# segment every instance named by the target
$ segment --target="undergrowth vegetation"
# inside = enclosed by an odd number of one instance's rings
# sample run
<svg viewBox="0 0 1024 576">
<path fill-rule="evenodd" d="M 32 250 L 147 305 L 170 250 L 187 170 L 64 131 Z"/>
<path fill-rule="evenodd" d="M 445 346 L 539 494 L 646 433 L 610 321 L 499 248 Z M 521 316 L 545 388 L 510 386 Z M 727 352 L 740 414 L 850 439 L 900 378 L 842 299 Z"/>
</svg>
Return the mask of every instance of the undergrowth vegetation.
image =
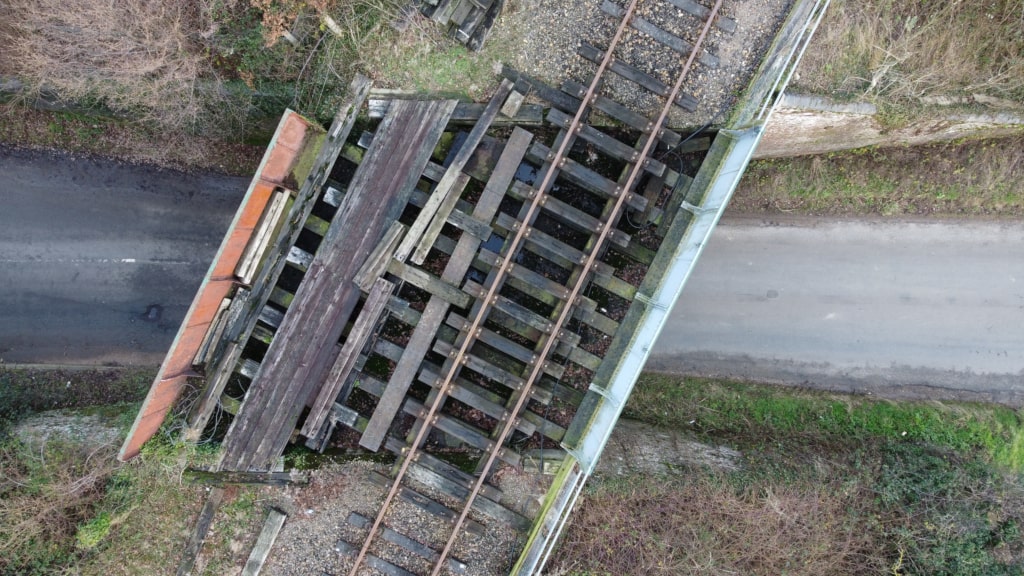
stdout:
<svg viewBox="0 0 1024 576">
<path fill-rule="evenodd" d="M 796 87 L 842 98 L 867 97 L 906 103 L 927 96 L 980 94 L 1024 103 L 1024 13 L 1019 0 L 909 2 L 898 0 L 833 0 L 801 65 Z"/>
<path fill-rule="evenodd" d="M 126 464 L 116 462 L 117 449 L 136 413 L 154 373 L 150 370 L 44 371 L 0 368 L 0 574 L 35 575 L 70 574 L 98 575 L 121 574 L 172 574 L 191 526 L 202 502 L 203 487 L 181 485 L 180 475 L 185 467 L 209 464 L 214 454 L 210 447 L 188 445 L 174 440 L 175 436 L 165 430 L 144 446 L 141 456 Z M 211 555 L 211 564 L 231 553 L 226 545 L 224 550 Z M 40 413 L 60 409 L 60 416 L 40 420 Z M 232 538 L 236 535 L 230 526 L 221 533 Z M 252 525 L 244 524 L 247 535 Z"/>
<path fill-rule="evenodd" d="M 1024 569 L 1024 545 L 1019 534 L 1024 517 L 1024 456 L 1020 414 L 1007 408 L 968 404 L 902 403 L 700 379 L 682 379 L 650 374 L 643 376 L 626 408 L 626 415 L 655 425 L 691 431 L 701 441 L 730 445 L 744 453 L 744 467 L 738 473 L 695 468 L 673 476 L 602 477 L 587 489 L 570 521 L 553 573 L 578 575 L 631 574 L 805 574 L 984 575 L 1021 574 Z"/>
<path fill-rule="evenodd" d="M 758 161 L 751 163 L 730 204 L 730 210 L 742 212 L 791 212 L 819 215 L 875 214 L 889 216 L 916 215 L 980 215 L 1019 216 L 1024 214 L 1024 138 L 1012 137 L 980 141 L 963 141 L 914 147 L 867 148 L 824 155 Z"/>
</svg>

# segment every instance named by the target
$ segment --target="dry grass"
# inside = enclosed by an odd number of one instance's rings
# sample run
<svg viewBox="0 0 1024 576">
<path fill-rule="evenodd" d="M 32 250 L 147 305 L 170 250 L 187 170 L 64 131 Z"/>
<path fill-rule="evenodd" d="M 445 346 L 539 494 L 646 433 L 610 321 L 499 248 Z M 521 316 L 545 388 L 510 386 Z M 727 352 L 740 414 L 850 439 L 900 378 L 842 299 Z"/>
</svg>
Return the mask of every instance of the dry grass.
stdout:
<svg viewBox="0 0 1024 576">
<path fill-rule="evenodd" d="M 0 552 L 0 574 L 35 573 L 53 564 L 58 565 L 75 554 L 74 538 L 79 525 L 92 518 L 104 495 L 106 482 L 117 468 L 114 458 L 116 448 L 111 445 L 96 448 L 78 444 L 52 443 L 35 448 L 11 440 L 0 444 Z"/>
<path fill-rule="evenodd" d="M 98 101 L 117 111 L 129 113 L 141 120 L 154 120 L 165 126 L 195 126 L 219 87 L 209 83 L 209 65 L 198 45 L 203 24 L 200 10 L 193 4 L 167 0 L 141 2 L 130 0 L 8 0 L 0 10 L 0 17 L 8 23 L 7 37 L 0 41 L 12 71 L 28 85 L 32 94 L 47 90 L 55 91 L 62 98 L 77 101 Z"/>
<path fill-rule="evenodd" d="M 94 154 L 188 171 L 199 170 L 251 177 L 265 150 L 264 146 L 200 136 L 169 129 L 159 129 L 137 123 L 113 119 L 106 117 L 31 109 L 15 104 L 0 104 L 0 142 L 27 148 L 59 149 L 74 153 Z"/>
<path fill-rule="evenodd" d="M 751 164 L 730 204 L 729 211 L 741 213 L 769 212 L 820 215 L 946 216 L 972 216 L 979 215 L 1017 217 L 1024 214 L 1024 138 L 1013 137 L 1004 139 L 947 143 L 915 147 L 874 148 L 817 156 L 758 161 Z"/>
<path fill-rule="evenodd" d="M 899 0 L 834 0 L 801 64 L 796 88 L 841 97 L 880 96 L 887 99 L 905 100 L 935 95 L 969 95 L 980 93 L 1024 103 L 1024 4 L 1017 0 L 910 2 Z"/>
<path fill-rule="evenodd" d="M 684 482 L 647 477 L 630 479 L 628 484 L 601 485 L 591 491 L 575 511 L 561 548 L 558 565 L 552 573 L 634 575 L 721 574 L 768 575 L 875 574 L 883 572 L 887 563 L 864 526 L 858 524 L 855 509 L 861 505 L 858 496 L 839 486 L 768 486 L 759 491 L 734 489 L 731 485 L 712 476 L 700 476 Z"/>
</svg>

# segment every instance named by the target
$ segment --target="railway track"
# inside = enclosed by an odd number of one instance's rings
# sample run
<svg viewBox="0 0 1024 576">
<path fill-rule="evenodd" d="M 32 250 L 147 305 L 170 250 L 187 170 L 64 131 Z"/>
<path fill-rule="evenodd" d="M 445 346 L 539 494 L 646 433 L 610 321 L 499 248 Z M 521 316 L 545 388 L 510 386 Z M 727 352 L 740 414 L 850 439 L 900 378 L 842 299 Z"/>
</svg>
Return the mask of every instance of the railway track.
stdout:
<svg viewBox="0 0 1024 576">
<path fill-rule="evenodd" d="M 408 385 L 360 384 L 380 401 L 368 419 L 352 416 L 351 423 L 362 435 L 360 443 L 371 450 L 383 446 L 399 455 L 390 485 L 374 519 L 354 514 L 349 524 L 366 534 L 360 545 L 338 544 L 354 557 L 349 574 L 354 576 L 369 568 L 391 574 L 410 574 L 373 551 L 384 545 L 398 545 L 428 561 L 430 575 L 464 572 L 466 563 L 451 556 L 461 535 L 474 524 L 469 515 L 486 499 L 493 508 L 491 477 L 499 463 L 520 465 L 507 443 L 517 432 L 530 435 L 537 429 L 538 413 L 527 409 L 531 402 L 551 402 L 552 384 L 574 364 L 591 373 L 599 360 L 589 353 L 575 353 L 580 325 L 601 325 L 596 307 L 587 294 L 592 283 L 626 300 L 632 292 L 603 260 L 611 245 L 630 246 L 629 217 L 648 217 L 670 169 L 654 156 L 686 141 L 664 125 L 673 106 L 693 107 L 696 101 L 683 91 L 695 66 L 715 66 L 716 60 L 704 47 L 713 25 L 731 33 L 736 23 L 719 16 L 722 0 L 708 7 L 690 0 L 632 0 L 625 6 L 606 0 L 601 9 L 618 24 L 606 47 L 583 45 L 579 54 L 597 66 L 587 86 L 568 81 L 556 92 L 509 70 L 506 75 L 553 104 L 546 121 L 559 129 L 550 148 L 534 141 L 531 134 L 517 128 L 508 139 L 487 184 L 474 206 L 439 208 L 450 215 L 440 221 L 463 230 L 456 246 L 441 247 L 444 281 L 462 284 L 469 301 L 451 295 L 435 315 L 429 303 L 415 324 L 432 314 L 442 318 L 450 306 L 466 309 L 465 315 L 449 312 L 444 321 L 455 333 L 443 341 L 429 328 L 423 337 L 444 362 L 422 371 L 419 357 L 408 360 L 430 391 L 416 402 L 407 398 Z M 420 498 L 412 471 L 429 463 L 446 481 L 458 503 L 441 506 L 450 524 L 443 546 L 435 550 L 400 532 L 391 521 L 396 501 Z M 412 264 L 422 265 L 440 250 L 427 225 L 428 241 L 411 234 L 398 244 L 387 270 L 404 281 L 415 282 Z M 428 437 L 439 432 L 456 437 L 477 450 L 472 474 L 461 473 L 423 451 Z M 610 77 L 631 82 L 662 103 L 653 118 L 636 113 L 601 92 Z M 647 71 L 644 62 L 631 62 L 623 39 L 641 34 L 677 58 L 674 70 Z M 602 176 L 569 156 L 580 141 L 621 169 L 616 180 Z M 654 2 L 685 12 L 690 23 L 688 38 L 669 31 L 670 25 L 652 20 Z M 624 142 L 587 123 L 596 111 L 640 133 L 636 141 Z M 552 192 L 571 185 L 598 199 L 588 212 Z M 540 165 L 532 185 L 512 178 L 525 156 Z M 415 419 L 402 442 L 392 434 L 398 406 Z M 572 242 L 551 234 L 552 218 L 572 229 Z M 456 403 L 486 414 L 468 423 L 460 420 Z M 488 265 L 485 280 L 468 275 L 470 263 L 482 260 Z M 509 196 L 519 201 L 516 216 L 498 208 Z M 403 354 L 392 355 L 397 364 L 387 377 L 402 371 Z M 493 105 L 501 104 L 513 85 L 507 82 Z M 641 194 L 638 184 L 646 180 L 655 194 Z M 434 295 L 442 290 L 421 279 L 421 285 Z M 318 428 L 309 425 L 302 432 L 315 438 Z M 432 209 L 429 199 L 421 203 L 425 213 Z M 376 351 L 387 357 L 386 342 Z M 386 297 L 374 300 L 387 309 Z"/>
</svg>

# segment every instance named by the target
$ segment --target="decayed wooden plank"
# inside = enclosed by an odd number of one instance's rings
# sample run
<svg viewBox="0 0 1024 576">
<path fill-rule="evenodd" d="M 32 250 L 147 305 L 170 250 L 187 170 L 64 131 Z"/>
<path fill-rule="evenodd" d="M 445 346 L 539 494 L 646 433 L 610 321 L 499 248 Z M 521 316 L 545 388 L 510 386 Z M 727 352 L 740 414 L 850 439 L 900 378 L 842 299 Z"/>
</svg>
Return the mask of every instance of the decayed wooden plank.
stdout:
<svg viewBox="0 0 1024 576">
<path fill-rule="evenodd" d="M 684 11 L 703 20 L 706 20 L 711 10 L 693 0 L 667 0 L 672 4 Z M 719 15 L 716 19 L 715 24 L 718 28 L 725 32 L 730 34 L 734 33 L 737 27 L 736 21 L 731 18 Z"/>
<path fill-rule="evenodd" d="M 412 467 L 425 467 L 433 472 L 460 484 L 466 487 L 472 486 L 476 478 L 449 463 L 420 450 L 416 455 Z M 504 496 L 503 492 L 492 484 L 484 483 L 481 488 L 481 494 L 496 502 L 500 502 Z M 397 455 L 401 455 L 407 448 L 406 444 L 394 437 L 389 437 L 385 444 L 387 450 Z"/>
<path fill-rule="evenodd" d="M 291 199 L 290 194 L 282 189 L 275 189 L 271 199 L 260 218 L 257 227 L 236 267 L 235 273 L 242 283 L 247 285 L 252 282 L 253 276 L 266 251 L 279 224 L 287 206 Z"/>
<path fill-rule="evenodd" d="M 450 396 L 476 409 L 493 418 L 499 418 L 505 411 L 502 397 L 460 377 L 452 386 Z M 425 367 L 420 373 L 418 380 L 433 387 L 438 387 L 440 378 L 436 371 L 437 367 L 424 362 Z M 524 426 L 516 428 L 528 436 L 533 434 L 535 427 L 528 423 Z"/>
<path fill-rule="evenodd" d="M 504 81 L 501 85 L 467 138 L 462 147 L 450 164 L 441 180 L 436 186 L 428 202 L 422 209 L 416 220 L 410 228 L 395 254 L 395 258 L 404 262 L 412 253 L 419 242 L 420 237 L 424 232 L 447 196 L 451 193 L 463 169 L 498 113 L 502 104 L 512 89 L 512 82 Z M 413 259 L 415 263 L 422 264 L 422 260 Z"/>
<path fill-rule="evenodd" d="M 570 181 L 607 198 L 614 198 L 623 192 L 617 183 L 602 176 L 596 172 L 571 159 L 566 158 L 560 168 L 560 176 L 564 175 Z M 535 142 L 528 153 L 528 158 L 538 162 L 546 162 L 552 151 L 539 142 Z M 643 210 L 646 206 L 646 199 L 629 191 L 626 191 L 629 195 L 626 201 L 627 206 L 635 210 Z"/>
<path fill-rule="evenodd" d="M 371 450 L 378 450 L 391 423 L 400 408 L 402 400 L 420 367 L 420 361 L 430 349 L 430 345 L 448 310 L 449 303 L 439 298 L 430 298 L 406 346 L 406 353 L 397 364 L 387 387 L 370 419 L 370 423 L 360 439 L 360 445 Z M 532 138 L 531 134 L 516 127 L 510 137 L 485 188 L 473 211 L 473 217 L 483 221 L 490 221 L 494 216 Z M 468 270 L 480 241 L 469 234 L 462 234 L 442 275 L 442 280 L 449 282 L 460 282 Z"/>
<path fill-rule="evenodd" d="M 480 329 L 479 341 L 487 345 L 517 361 L 525 364 L 531 362 L 534 356 L 534 352 L 510 340 L 488 328 L 484 327 Z M 448 325 L 458 330 L 465 330 L 469 324 L 467 320 L 453 312 L 446 321 Z M 545 363 L 544 373 L 556 378 L 561 378 L 564 372 L 564 367 L 556 363 Z"/>
<path fill-rule="evenodd" d="M 495 127 L 513 125 L 541 125 L 543 121 L 543 106 L 536 104 L 523 104 L 510 117 L 502 111 L 503 115 L 495 118 L 491 124 Z M 449 126 L 471 125 L 478 121 L 486 108 L 486 104 L 467 102 L 459 102 L 449 121 Z M 386 113 L 392 102 L 396 99 L 417 99 L 422 96 L 418 93 L 406 94 L 398 94 L 396 98 L 375 98 L 372 91 L 368 104 L 368 117 L 372 119 L 382 118 Z"/>
<path fill-rule="evenodd" d="M 388 264 L 388 271 L 405 281 L 426 291 L 433 295 L 461 308 L 467 306 L 471 300 L 470 296 L 456 287 L 424 271 L 393 259 Z"/>
<path fill-rule="evenodd" d="M 399 498 L 445 520 L 454 521 L 459 515 L 449 508 L 426 497 L 413 489 L 403 486 L 398 493 Z M 391 479 L 377 472 L 371 472 L 367 475 L 372 483 L 383 488 L 390 488 L 392 484 Z M 471 519 L 467 519 L 463 527 L 470 533 L 477 536 L 483 535 L 485 530 L 481 524 Z"/>
<path fill-rule="evenodd" d="M 591 234 L 599 233 L 601 223 L 599 219 L 551 196 L 549 196 L 542 200 L 542 208 L 546 211 L 558 216 L 562 221 L 584 232 Z M 526 200 L 533 191 L 529 186 L 517 180 L 510 189 L 509 195 L 517 199 Z M 631 236 L 616 227 L 609 232 L 609 238 L 613 244 L 624 246 L 629 244 Z"/>
<path fill-rule="evenodd" d="M 641 115 L 610 99 L 599 95 L 593 101 L 594 108 L 623 123 L 637 130 L 647 133 L 651 132 L 653 128 L 653 122 L 645 116 Z M 658 131 L 658 138 L 669 147 L 677 145 L 682 139 L 678 133 L 670 129 L 664 127 Z M 581 96 L 586 93 L 587 87 L 577 82 L 567 80 L 562 83 L 562 90 L 569 94 Z"/>
<path fill-rule="evenodd" d="M 678 52 L 685 57 L 689 55 L 693 47 L 690 43 L 677 37 L 640 16 L 634 16 L 630 22 L 631 27 L 651 37 L 661 43 Z M 602 11 L 616 17 L 620 17 L 626 12 L 623 7 L 609 0 L 604 0 L 601 7 Z M 719 62 L 718 58 L 702 50 L 696 60 L 709 68 L 717 68 Z"/>
<path fill-rule="evenodd" d="M 422 264 L 437 238 L 470 179 L 469 175 L 459 172 L 450 192 L 444 198 L 438 207 L 433 218 L 422 235 L 412 257 L 414 263 Z"/>
<path fill-rule="evenodd" d="M 486 453 L 494 447 L 494 443 L 487 434 L 456 418 L 442 414 L 437 414 L 433 427 L 452 436 Z M 403 411 L 408 414 L 422 418 L 426 413 L 426 409 L 422 403 L 411 397 L 407 397 L 403 405 Z M 519 454 L 504 448 L 498 453 L 498 459 L 512 466 L 518 466 L 520 461 Z"/>
<path fill-rule="evenodd" d="M 439 553 L 429 547 L 386 526 L 382 526 L 380 534 L 385 541 L 390 542 L 422 558 L 434 562 L 441 557 Z M 362 529 L 369 529 L 372 525 L 372 520 L 352 511 L 346 520 L 349 524 Z M 464 562 L 450 556 L 446 560 L 448 567 L 452 574 L 465 574 L 468 568 Z"/>
<path fill-rule="evenodd" d="M 388 576 L 416 576 L 416 575 L 375 555 L 368 553 L 363 560 L 366 566 Z M 360 552 L 358 548 L 344 540 L 338 540 L 335 545 L 335 551 L 350 556 L 355 556 Z"/>
<path fill-rule="evenodd" d="M 228 471 L 210 471 L 187 468 L 182 472 L 182 479 L 187 482 L 222 487 L 226 485 L 268 485 L 279 486 L 308 484 L 308 474 L 297 472 L 250 472 Z"/>
<path fill-rule="evenodd" d="M 286 518 L 286 514 L 275 508 L 271 508 L 263 528 L 242 571 L 242 576 L 257 576 L 260 572 L 279 533 L 282 528 Z"/>
<path fill-rule="evenodd" d="M 357 270 L 383 234 L 382 226 L 399 216 L 442 132 L 455 101 L 425 102 L 403 101 L 396 104 L 382 123 L 370 149 L 357 171 L 310 268 L 299 288 L 244 402 L 240 415 L 233 422 L 225 438 L 221 465 L 227 469 L 263 469 L 282 451 L 307 400 L 322 383 L 338 351 L 336 344 L 361 293 L 352 281 Z"/>
<path fill-rule="evenodd" d="M 543 82 L 511 68 L 503 64 L 501 73 L 503 77 L 519 84 L 526 85 L 523 89 L 517 87 L 517 91 L 533 94 L 545 100 L 563 111 L 574 114 L 581 104 L 580 95 L 571 95 L 565 92 L 554 89 Z"/>
<path fill-rule="evenodd" d="M 343 384 L 349 375 L 361 350 L 370 336 L 394 288 L 394 284 L 382 278 L 378 278 L 374 283 L 362 310 L 358 316 L 342 348 L 301 429 L 303 436 L 312 437 L 318 433 Z"/>
<path fill-rule="evenodd" d="M 633 66 L 624 63 L 619 60 L 613 60 L 609 67 L 611 71 L 625 78 L 662 97 L 668 97 L 671 93 L 671 89 L 667 84 Z M 596 64 L 600 63 L 604 57 L 604 51 L 585 42 L 578 48 L 578 53 L 586 59 Z M 689 94 L 680 94 L 676 99 L 675 103 L 685 109 L 692 112 L 698 107 L 698 100 Z"/>
<path fill-rule="evenodd" d="M 392 254 L 406 231 L 406 227 L 402 223 L 395 221 L 380 242 L 374 249 L 364 263 L 356 273 L 355 282 L 363 291 L 369 293 L 378 277 L 384 274 Z"/>
<path fill-rule="evenodd" d="M 177 571 L 177 576 L 186 576 L 190 574 L 195 564 L 198 555 L 204 543 L 215 514 L 219 507 L 224 495 L 224 488 L 212 488 L 209 493 L 201 511 L 194 530 L 187 544 Z"/>
<path fill-rule="evenodd" d="M 594 145 L 594 147 L 608 155 L 630 163 L 636 162 L 641 151 L 616 139 L 611 137 L 588 125 L 583 125 L 579 131 L 579 136 Z M 568 128 L 571 123 L 572 117 L 556 109 L 550 109 L 547 118 L 550 123 L 561 128 Z M 656 176 L 663 175 L 667 167 L 661 162 L 652 158 L 644 160 L 644 170 Z"/>
<path fill-rule="evenodd" d="M 193 441 L 198 439 L 217 405 L 222 392 L 242 352 L 244 345 L 256 324 L 258 313 L 274 292 L 275 285 L 285 265 L 284 257 L 288 247 L 293 246 L 302 230 L 294 225 L 290 231 L 279 236 L 264 265 L 259 271 L 253 285 L 259 287 L 259 294 L 253 294 L 251 310 L 225 331 L 232 343 L 215 367 L 207 367 L 207 374 L 212 374 L 212 378 L 189 416 L 189 424 L 184 437 Z M 349 87 L 349 94 L 340 107 L 314 164 L 317 168 L 302 185 L 289 212 L 288 221 L 297 223 L 305 220 L 312 212 L 316 197 L 331 173 L 339 151 L 348 137 L 370 88 L 370 80 L 358 74 Z"/>
</svg>

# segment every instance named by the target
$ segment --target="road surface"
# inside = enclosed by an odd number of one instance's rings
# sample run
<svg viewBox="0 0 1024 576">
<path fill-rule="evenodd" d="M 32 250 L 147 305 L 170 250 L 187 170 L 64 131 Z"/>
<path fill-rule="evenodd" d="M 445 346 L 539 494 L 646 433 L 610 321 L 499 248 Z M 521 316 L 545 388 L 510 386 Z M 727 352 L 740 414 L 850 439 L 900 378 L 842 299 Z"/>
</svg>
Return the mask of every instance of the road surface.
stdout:
<svg viewBox="0 0 1024 576">
<path fill-rule="evenodd" d="M 936 395 L 1024 405 L 1024 222 L 824 222 L 799 219 L 771 222 L 753 219 L 725 219 L 715 231 L 653 351 L 649 369 L 784 382 L 899 397 Z"/>
<path fill-rule="evenodd" d="M 0 359 L 9 363 L 121 364 L 156 365 L 162 360 L 248 185 L 248 179 L 189 174 L 71 155 L 0 149 Z"/>
<path fill-rule="evenodd" d="M 649 368 L 689 374 L 705 374 L 802 384 L 896 396 L 943 396 L 1024 404 L 1024 223 L 972 222 L 823 222 L 805 219 L 770 222 L 755 218 L 728 218 L 718 227 L 652 355 Z M 0 358 L 9 363 L 158 364 L 166 351 L 247 185 L 247 179 L 192 175 L 90 159 L 0 149 L 0 345 Z"/>
</svg>

